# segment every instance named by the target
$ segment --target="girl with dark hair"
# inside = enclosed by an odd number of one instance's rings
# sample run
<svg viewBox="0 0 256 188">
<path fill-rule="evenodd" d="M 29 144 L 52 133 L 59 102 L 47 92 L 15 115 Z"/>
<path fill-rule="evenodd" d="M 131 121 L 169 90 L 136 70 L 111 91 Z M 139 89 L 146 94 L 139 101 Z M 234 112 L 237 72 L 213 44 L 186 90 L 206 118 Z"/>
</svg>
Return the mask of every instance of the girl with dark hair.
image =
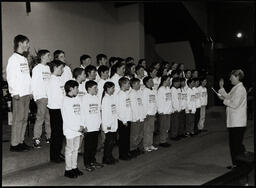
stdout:
<svg viewBox="0 0 256 188">
<path fill-rule="evenodd" d="M 102 96 L 101 100 L 102 106 L 102 130 L 103 130 L 105 134 L 104 153 L 103 160 L 102 162 L 106 164 L 114 164 L 119 161 L 113 157 L 112 153 L 116 138 L 116 134 L 118 126 L 117 115 L 116 105 L 115 100 L 113 94 L 115 89 L 115 85 L 113 82 L 109 82 L 109 81 L 104 84 Z"/>
<path fill-rule="evenodd" d="M 157 93 L 156 102 L 157 100 L 157 110 L 159 114 L 159 122 L 160 138 L 160 142 L 159 146 L 165 147 L 169 147 L 170 145 L 167 141 L 168 135 L 168 131 L 170 127 L 170 116 L 172 112 L 172 111 L 171 90 L 169 86 L 170 86 L 170 77 L 168 76 L 164 76 L 161 78 L 161 82 L 158 88 Z"/>
</svg>

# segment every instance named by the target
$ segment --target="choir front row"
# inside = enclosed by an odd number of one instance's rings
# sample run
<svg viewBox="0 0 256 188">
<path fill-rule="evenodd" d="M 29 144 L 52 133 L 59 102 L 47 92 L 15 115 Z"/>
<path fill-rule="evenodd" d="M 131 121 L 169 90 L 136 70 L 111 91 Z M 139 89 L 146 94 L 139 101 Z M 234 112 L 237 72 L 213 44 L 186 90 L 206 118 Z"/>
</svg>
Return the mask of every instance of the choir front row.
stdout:
<svg viewBox="0 0 256 188">
<path fill-rule="evenodd" d="M 198 129 L 200 130 L 204 128 L 205 116 L 205 108 L 207 104 L 207 91 L 205 86 L 207 82 L 205 78 L 201 79 L 201 86 L 198 78 L 193 79 L 177 78 L 170 80 L 170 76 L 162 76 L 160 84 L 157 89 L 154 89 L 153 77 L 147 76 L 143 78 L 143 87 L 140 79 L 134 78 L 121 77 L 118 81 L 118 86 L 110 80 L 104 82 L 100 87 L 95 81 L 91 80 L 82 83 L 78 83 L 75 79 L 67 81 L 63 87 L 59 78 L 62 74 L 64 65 L 61 61 L 55 60 L 51 62 L 50 68 L 52 73 L 47 87 L 48 105 L 50 116 L 50 122 L 52 130 L 50 146 L 50 161 L 61 162 L 61 152 L 63 137 L 66 136 L 65 159 L 65 177 L 74 178 L 83 174 L 77 167 L 78 150 L 80 145 L 81 139 L 80 137 L 84 137 L 84 150 L 83 159 L 86 170 L 90 172 L 103 166 L 102 162 L 97 162 L 95 156 L 97 151 L 98 137 L 102 130 L 105 136 L 103 162 L 105 164 L 114 164 L 118 162 L 118 159 L 114 158 L 112 153 L 115 145 L 118 139 L 119 160 L 128 160 L 145 152 L 149 152 L 159 149 L 153 145 L 153 136 L 156 122 L 159 127 L 160 147 L 169 147 L 168 138 L 170 132 L 170 139 L 177 140 L 181 137 L 193 136 Z M 79 75 L 75 75 L 77 78 L 85 72 L 79 70 Z M 102 96 L 98 96 L 98 90 L 101 90 Z M 80 95 L 82 90 L 84 90 L 84 95 Z"/>
</svg>

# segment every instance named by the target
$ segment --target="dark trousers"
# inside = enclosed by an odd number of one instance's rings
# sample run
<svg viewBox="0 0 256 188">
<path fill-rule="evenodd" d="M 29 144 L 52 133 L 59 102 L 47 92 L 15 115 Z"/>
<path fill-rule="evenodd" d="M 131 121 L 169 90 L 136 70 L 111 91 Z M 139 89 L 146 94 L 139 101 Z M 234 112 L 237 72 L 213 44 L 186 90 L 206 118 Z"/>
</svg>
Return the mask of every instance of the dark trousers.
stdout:
<svg viewBox="0 0 256 188">
<path fill-rule="evenodd" d="M 181 110 L 183 111 L 179 112 L 179 124 L 178 135 L 181 136 L 185 134 L 186 126 L 185 128 L 186 123 L 186 119 L 185 110 Z"/>
<path fill-rule="evenodd" d="M 245 148 L 242 142 L 243 142 L 244 132 L 245 134 L 246 127 L 237 127 L 233 128 L 228 128 L 229 136 L 229 144 L 231 156 L 232 162 L 233 165 L 237 165 L 236 157 L 241 154 L 243 154 L 245 152 Z"/>
<path fill-rule="evenodd" d="M 92 131 L 94 132 L 89 132 L 85 133 L 84 140 L 84 153 L 83 157 L 84 161 L 84 165 L 90 165 L 92 163 L 96 162 L 96 160 L 95 156 L 97 151 L 98 139 L 99 131 Z"/>
<path fill-rule="evenodd" d="M 172 138 L 176 138 L 178 136 L 179 124 L 179 112 L 175 112 L 171 114 L 171 125 L 170 129 L 171 129 L 170 137 Z"/>
<path fill-rule="evenodd" d="M 194 132 L 197 133 L 198 131 L 198 125 L 200 118 L 200 108 L 196 108 L 195 116 L 194 127 Z"/>
<path fill-rule="evenodd" d="M 119 142 L 119 157 L 127 156 L 130 149 L 130 122 L 127 122 L 127 125 L 125 126 L 122 121 L 118 120 L 118 126 Z"/>
<path fill-rule="evenodd" d="M 55 160 L 58 159 L 61 153 L 62 146 L 64 138 L 63 131 L 63 122 L 62 118 L 61 111 L 60 109 L 49 109 L 50 118 L 51 132 L 50 152 L 50 158 L 51 160 Z"/>
<path fill-rule="evenodd" d="M 106 160 L 110 160 L 114 158 L 113 157 L 112 152 L 114 147 L 116 136 L 116 132 L 107 132 L 109 133 L 105 133 L 104 151 L 104 157 L 102 157 Z"/>
</svg>

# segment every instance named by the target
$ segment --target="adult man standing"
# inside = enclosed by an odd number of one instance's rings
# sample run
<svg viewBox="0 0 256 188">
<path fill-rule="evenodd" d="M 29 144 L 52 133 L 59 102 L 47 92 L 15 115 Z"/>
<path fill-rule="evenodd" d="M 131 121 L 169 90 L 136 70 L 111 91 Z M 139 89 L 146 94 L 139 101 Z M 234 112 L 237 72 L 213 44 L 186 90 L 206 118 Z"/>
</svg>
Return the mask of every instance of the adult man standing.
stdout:
<svg viewBox="0 0 256 188">
<path fill-rule="evenodd" d="M 18 152 L 23 151 L 31 149 L 29 146 L 25 144 L 24 140 L 29 110 L 29 102 L 32 97 L 31 88 L 31 78 L 29 69 L 28 60 L 24 57 L 24 53 L 28 52 L 29 46 L 29 40 L 26 36 L 22 35 L 17 35 L 14 39 L 14 52 L 8 60 L 7 68 L 6 69 L 7 79 L 9 91 L 12 97 L 13 109 L 13 122 L 11 132 L 11 140 L 10 151 L 14 152 Z"/>
</svg>

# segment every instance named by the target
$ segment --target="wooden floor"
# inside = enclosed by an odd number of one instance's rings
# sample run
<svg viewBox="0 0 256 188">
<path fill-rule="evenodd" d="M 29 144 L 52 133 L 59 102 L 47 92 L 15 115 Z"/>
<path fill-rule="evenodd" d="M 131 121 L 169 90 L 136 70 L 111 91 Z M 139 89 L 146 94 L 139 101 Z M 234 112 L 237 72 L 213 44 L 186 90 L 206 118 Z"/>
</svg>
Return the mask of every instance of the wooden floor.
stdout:
<svg viewBox="0 0 256 188">
<path fill-rule="evenodd" d="M 88 173 L 84 169 L 81 155 L 78 160 L 78 166 L 84 173 L 84 175 L 75 179 L 70 179 L 63 176 L 65 166 L 64 163 L 60 164 L 46 163 L 41 165 L 4 175 L 2 179 L 2 185 L 11 185 L 15 186 L 20 185 L 40 185 L 44 186 L 51 185 L 68 185 L 72 186 L 87 185 L 201 185 L 227 172 L 226 166 L 230 164 L 230 155 L 228 145 L 228 137 L 225 125 L 225 113 L 223 108 L 214 108 L 207 111 L 207 127 L 208 131 L 197 136 L 177 141 L 169 141 L 173 145 L 169 148 L 159 148 L 159 150 L 147 153 L 129 161 L 121 161 L 115 165 L 105 165 L 105 167 Z M 244 140 L 244 143 L 248 151 L 254 151 L 253 140 L 254 136 L 253 131 L 253 122 L 249 121 Z M 98 152 L 96 158 L 100 163 L 102 158 L 102 152 Z M 115 148 L 114 156 L 118 156 L 117 148 Z M 253 179 L 250 184 L 255 184 Z"/>
</svg>

